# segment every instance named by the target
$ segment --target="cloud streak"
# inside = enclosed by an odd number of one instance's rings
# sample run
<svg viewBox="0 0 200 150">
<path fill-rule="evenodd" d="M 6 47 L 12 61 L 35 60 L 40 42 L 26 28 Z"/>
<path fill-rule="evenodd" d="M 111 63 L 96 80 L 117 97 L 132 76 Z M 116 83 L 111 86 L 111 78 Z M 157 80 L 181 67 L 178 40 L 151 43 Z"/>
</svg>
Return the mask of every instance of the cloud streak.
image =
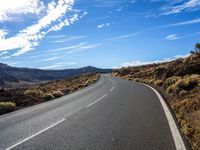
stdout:
<svg viewBox="0 0 200 150">
<path fill-rule="evenodd" d="M 150 64 L 161 63 L 172 61 L 176 59 L 183 58 L 185 58 L 189 56 L 191 54 L 186 54 L 184 55 L 177 55 L 171 58 L 166 58 L 158 60 L 149 61 L 145 61 L 135 60 L 131 62 L 125 62 L 120 65 L 116 67 L 112 67 L 115 68 L 127 67 L 132 66 L 138 66 Z"/>
<path fill-rule="evenodd" d="M 172 34 L 165 37 L 167 38 L 164 39 L 168 40 L 172 40 L 171 41 L 180 39 L 182 37 L 180 37 L 176 34 Z"/>
<path fill-rule="evenodd" d="M 78 16 L 78 11 L 74 11 L 72 8 L 73 4 L 74 4 L 74 0 L 60 0 L 56 3 L 55 1 L 51 1 L 47 6 L 46 15 L 40 19 L 39 18 L 38 22 L 22 30 L 15 36 L 7 38 L 5 36 L 5 32 L 4 35 L 1 33 L 0 46 L 0 51 L 11 50 L 19 50 L 12 55 L 14 56 L 18 56 L 27 52 L 34 49 L 34 47 L 39 45 L 39 41 L 45 37 L 48 33 L 53 31 L 57 31 L 61 29 L 65 26 L 68 26 L 72 24 L 79 19 Z M 63 18 L 66 14 L 67 13 L 74 13 L 67 18 Z M 23 12 L 26 13 L 26 12 L 27 11 Z M 31 0 L 26 0 L 29 1 Z"/>
<path fill-rule="evenodd" d="M 166 6 L 162 7 L 162 9 L 160 10 L 165 11 L 161 14 L 166 15 L 175 14 L 180 13 L 184 11 L 192 11 L 198 9 L 199 9 L 200 4 L 200 0 L 188 0 L 187 2 L 183 2 L 183 3 L 176 5 L 178 4 L 170 6 Z M 179 2 L 178 0 L 177 2 Z"/>
</svg>

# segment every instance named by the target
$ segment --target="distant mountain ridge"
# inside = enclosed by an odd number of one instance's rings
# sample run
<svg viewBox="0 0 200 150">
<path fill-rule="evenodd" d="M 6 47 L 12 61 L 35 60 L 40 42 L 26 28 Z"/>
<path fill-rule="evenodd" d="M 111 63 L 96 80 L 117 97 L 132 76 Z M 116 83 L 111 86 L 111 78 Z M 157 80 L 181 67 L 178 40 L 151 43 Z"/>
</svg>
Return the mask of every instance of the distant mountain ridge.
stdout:
<svg viewBox="0 0 200 150">
<path fill-rule="evenodd" d="M 90 66 L 85 67 L 81 68 L 74 69 L 54 70 L 43 70 L 39 69 L 21 68 L 13 67 L 6 64 L 0 63 L 0 87 L 10 87 L 18 85 L 27 85 L 42 82 L 60 79 L 71 77 L 79 75 L 86 73 L 92 73 L 96 72 L 101 73 L 109 73 L 113 70 L 109 69 L 102 69 Z"/>
</svg>

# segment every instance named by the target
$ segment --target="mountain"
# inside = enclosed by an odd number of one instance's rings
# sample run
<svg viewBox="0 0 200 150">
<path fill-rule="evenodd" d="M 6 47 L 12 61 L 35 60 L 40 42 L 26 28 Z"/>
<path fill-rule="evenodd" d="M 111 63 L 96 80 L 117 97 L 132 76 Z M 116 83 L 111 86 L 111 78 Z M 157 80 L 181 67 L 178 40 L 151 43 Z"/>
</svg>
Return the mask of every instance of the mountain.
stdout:
<svg viewBox="0 0 200 150">
<path fill-rule="evenodd" d="M 54 70 L 43 70 L 39 69 L 21 68 L 13 67 L 6 64 L 0 63 L 0 87 L 14 87 L 14 86 L 35 84 L 48 81 L 66 78 L 76 76 L 87 73 L 92 73 L 96 72 L 101 73 L 108 73 L 112 71 L 111 69 L 104 69 L 96 68 L 91 66 L 80 68 L 74 69 Z"/>
</svg>

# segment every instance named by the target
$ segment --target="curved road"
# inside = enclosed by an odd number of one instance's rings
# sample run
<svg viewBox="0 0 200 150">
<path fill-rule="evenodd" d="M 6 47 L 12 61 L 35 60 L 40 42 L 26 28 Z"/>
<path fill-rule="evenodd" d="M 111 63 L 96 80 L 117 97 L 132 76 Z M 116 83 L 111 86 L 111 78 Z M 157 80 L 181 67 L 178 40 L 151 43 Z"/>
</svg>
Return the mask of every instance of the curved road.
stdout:
<svg viewBox="0 0 200 150">
<path fill-rule="evenodd" d="M 164 112 L 158 97 L 153 90 L 143 85 L 133 82 L 115 78 L 110 75 L 102 75 L 99 81 L 93 85 L 74 93 L 52 101 L 41 104 L 15 112 L 4 115 L 0 117 L 0 149 L 32 150 L 36 149 L 37 150 L 174 150 L 176 149 L 170 128 Z"/>
</svg>

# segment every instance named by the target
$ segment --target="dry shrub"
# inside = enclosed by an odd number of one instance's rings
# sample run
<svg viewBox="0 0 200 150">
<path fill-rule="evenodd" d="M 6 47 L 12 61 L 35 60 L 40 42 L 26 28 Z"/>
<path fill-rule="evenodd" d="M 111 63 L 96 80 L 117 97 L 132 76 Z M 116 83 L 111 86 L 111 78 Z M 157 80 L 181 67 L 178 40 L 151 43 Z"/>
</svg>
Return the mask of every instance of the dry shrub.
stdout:
<svg viewBox="0 0 200 150">
<path fill-rule="evenodd" d="M 39 97 L 43 97 L 44 94 L 42 90 L 38 89 L 29 89 L 24 91 L 24 95 L 28 96 Z"/>
<path fill-rule="evenodd" d="M 173 76 L 171 77 L 167 79 L 166 79 L 165 83 L 166 87 L 170 86 L 174 84 L 179 80 L 182 78 L 177 76 Z"/>
<path fill-rule="evenodd" d="M 55 98 L 58 98 L 63 96 L 64 94 L 60 91 L 53 91 L 52 94 Z"/>
<path fill-rule="evenodd" d="M 154 84 L 157 86 L 162 86 L 163 85 L 163 81 L 161 80 L 158 80 L 154 81 Z"/>
<path fill-rule="evenodd" d="M 167 88 L 167 92 L 169 93 L 173 93 L 177 94 L 181 91 L 183 90 L 185 91 L 189 91 L 196 87 L 197 86 L 198 86 L 200 80 L 200 76 L 198 75 L 189 75 L 191 76 L 186 76 L 182 78 L 173 78 L 173 80 L 168 80 L 168 85 L 171 85 Z"/>
<path fill-rule="evenodd" d="M 47 101 L 51 100 L 55 97 L 50 93 L 46 94 L 43 96 L 43 98 L 46 102 Z"/>
<path fill-rule="evenodd" d="M 16 104 L 13 102 L 0 102 L 0 114 L 2 114 L 10 112 L 15 110 Z"/>
</svg>

